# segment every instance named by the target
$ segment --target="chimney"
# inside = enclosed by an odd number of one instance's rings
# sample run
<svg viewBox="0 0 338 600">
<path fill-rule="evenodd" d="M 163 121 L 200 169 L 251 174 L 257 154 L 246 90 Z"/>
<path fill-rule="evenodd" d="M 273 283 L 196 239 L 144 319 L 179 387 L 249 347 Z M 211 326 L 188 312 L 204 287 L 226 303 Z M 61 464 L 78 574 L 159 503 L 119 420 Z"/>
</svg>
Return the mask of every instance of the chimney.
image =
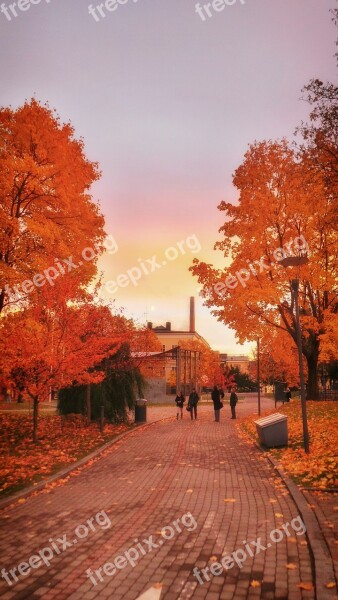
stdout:
<svg viewBox="0 0 338 600">
<path fill-rule="evenodd" d="M 148 322 L 147 325 L 148 329 L 152 330 L 153 326 L 153 323 L 152 322 Z"/>
<path fill-rule="evenodd" d="M 171 322 L 166 322 L 166 330 L 171 331 Z"/>
<path fill-rule="evenodd" d="M 194 297 L 190 297 L 190 326 L 189 331 L 191 332 L 195 332 L 195 299 Z"/>
</svg>

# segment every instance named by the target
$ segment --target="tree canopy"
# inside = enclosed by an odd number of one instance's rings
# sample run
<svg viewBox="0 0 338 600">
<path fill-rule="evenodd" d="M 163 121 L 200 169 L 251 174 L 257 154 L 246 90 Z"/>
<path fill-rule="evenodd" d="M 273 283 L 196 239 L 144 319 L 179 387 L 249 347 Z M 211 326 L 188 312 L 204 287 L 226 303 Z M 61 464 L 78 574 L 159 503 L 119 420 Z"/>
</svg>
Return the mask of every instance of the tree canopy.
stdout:
<svg viewBox="0 0 338 600">
<path fill-rule="evenodd" d="M 235 172 L 233 182 L 239 193 L 238 203 L 221 202 L 219 208 L 225 215 L 225 221 L 220 230 L 222 237 L 215 245 L 215 249 L 222 251 L 228 265 L 221 270 L 196 258 L 191 269 L 203 288 L 201 293 L 214 315 L 236 331 L 239 341 L 252 340 L 263 335 L 266 327 L 284 331 L 296 342 L 295 298 L 292 292 L 292 280 L 298 278 L 303 351 L 308 367 L 308 397 L 318 397 L 317 366 L 320 353 L 337 353 L 333 332 L 337 330 L 337 178 L 337 115 L 336 106 L 337 90 L 328 83 L 325 87 L 313 81 L 308 88 L 314 90 L 315 96 L 309 96 L 314 105 L 309 126 L 302 125 L 303 143 L 298 148 L 286 140 L 256 142 L 249 146 L 242 163 Z M 308 259 L 308 265 L 285 267 L 281 261 L 289 256 Z"/>
</svg>

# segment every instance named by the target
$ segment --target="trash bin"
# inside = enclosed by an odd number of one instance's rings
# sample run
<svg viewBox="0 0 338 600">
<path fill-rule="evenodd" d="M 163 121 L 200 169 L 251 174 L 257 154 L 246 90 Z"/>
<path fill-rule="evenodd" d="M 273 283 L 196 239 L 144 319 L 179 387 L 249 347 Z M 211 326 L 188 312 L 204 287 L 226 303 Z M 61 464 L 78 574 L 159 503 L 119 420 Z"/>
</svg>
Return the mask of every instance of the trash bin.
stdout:
<svg viewBox="0 0 338 600">
<path fill-rule="evenodd" d="M 147 421 L 147 405 L 146 407 L 147 400 L 145 399 L 140 399 L 136 401 L 135 410 L 135 423 L 142 423 Z"/>
<path fill-rule="evenodd" d="M 255 421 L 256 429 L 261 443 L 270 448 L 271 447 L 286 446 L 288 443 L 288 435 L 287 416 L 279 413 L 273 414 Z"/>
</svg>

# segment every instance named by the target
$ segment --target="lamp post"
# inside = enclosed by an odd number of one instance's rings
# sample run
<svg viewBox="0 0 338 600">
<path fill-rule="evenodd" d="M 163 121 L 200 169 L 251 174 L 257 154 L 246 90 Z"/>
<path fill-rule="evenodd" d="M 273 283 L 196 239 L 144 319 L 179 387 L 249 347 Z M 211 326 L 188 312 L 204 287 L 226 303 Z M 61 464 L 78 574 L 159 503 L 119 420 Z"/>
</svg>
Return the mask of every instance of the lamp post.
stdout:
<svg viewBox="0 0 338 600">
<path fill-rule="evenodd" d="M 257 341 L 257 373 L 258 393 L 258 414 L 260 417 L 261 413 L 261 404 L 260 385 L 260 340 L 258 336 Z"/>
<path fill-rule="evenodd" d="M 299 280 L 298 277 L 291 281 L 291 293 L 294 299 L 295 307 L 295 324 L 299 366 L 299 373 L 301 392 L 302 424 L 303 422 L 303 442 L 305 453 L 309 454 L 309 436 L 307 418 L 306 396 L 304 380 L 303 358 L 302 347 L 302 336 L 299 312 Z M 283 259 L 279 262 L 285 267 L 292 266 L 299 266 L 303 264 L 307 264 L 308 260 L 307 256 L 303 256 L 295 257 L 291 256 Z"/>
</svg>

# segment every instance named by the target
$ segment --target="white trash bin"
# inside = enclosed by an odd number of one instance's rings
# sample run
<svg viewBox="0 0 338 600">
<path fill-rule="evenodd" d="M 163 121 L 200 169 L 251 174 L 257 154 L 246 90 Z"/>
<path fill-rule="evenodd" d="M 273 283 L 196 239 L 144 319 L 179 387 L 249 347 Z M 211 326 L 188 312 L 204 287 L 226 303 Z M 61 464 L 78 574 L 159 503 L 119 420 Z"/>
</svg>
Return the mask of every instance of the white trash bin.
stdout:
<svg viewBox="0 0 338 600">
<path fill-rule="evenodd" d="M 288 446 L 288 433 L 287 416 L 280 413 L 273 414 L 255 421 L 256 429 L 261 443 L 270 448 L 271 447 Z"/>
</svg>

